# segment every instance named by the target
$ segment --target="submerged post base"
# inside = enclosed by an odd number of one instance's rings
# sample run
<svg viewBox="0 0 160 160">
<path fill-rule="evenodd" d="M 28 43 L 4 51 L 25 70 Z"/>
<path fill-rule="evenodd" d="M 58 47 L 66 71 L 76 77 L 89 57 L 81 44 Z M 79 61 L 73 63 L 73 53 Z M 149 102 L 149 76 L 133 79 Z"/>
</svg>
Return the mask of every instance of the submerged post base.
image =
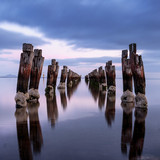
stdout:
<svg viewBox="0 0 160 160">
<path fill-rule="evenodd" d="M 27 101 L 29 98 L 29 94 L 27 93 L 24 94 L 23 92 L 17 92 L 15 98 L 16 104 L 20 106 L 25 107 L 27 106 Z"/>
<path fill-rule="evenodd" d="M 146 96 L 144 94 L 138 93 L 135 98 L 136 103 L 136 107 L 141 108 L 147 108 L 148 106 L 148 104 Z"/>
<path fill-rule="evenodd" d="M 31 88 L 29 91 L 29 101 L 32 102 L 33 102 L 37 103 L 39 98 L 40 98 L 40 93 L 39 95 L 38 89 Z"/>
<path fill-rule="evenodd" d="M 114 86 L 110 86 L 108 90 L 108 95 L 115 95 L 116 91 L 116 87 Z"/>
<path fill-rule="evenodd" d="M 121 97 L 122 102 L 125 103 L 134 103 L 135 102 L 135 98 L 132 92 L 128 90 L 126 90 Z"/>
</svg>

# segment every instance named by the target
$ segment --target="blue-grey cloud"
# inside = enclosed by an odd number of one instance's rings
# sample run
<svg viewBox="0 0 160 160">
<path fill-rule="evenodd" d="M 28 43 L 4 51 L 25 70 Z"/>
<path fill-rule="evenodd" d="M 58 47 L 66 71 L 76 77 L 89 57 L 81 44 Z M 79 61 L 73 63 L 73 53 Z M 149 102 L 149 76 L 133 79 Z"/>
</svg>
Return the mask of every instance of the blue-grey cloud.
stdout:
<svg viewBox="0 0 160 160">
<path fill-rule="evenodd" d="M 77 47 L 91 48 L 110 49 L 123 49 L 128 48 L 127 44 L 134 42 L 138 44 L 139 49 L 146 49 L 155 50 L 160 49 L 159 45 L 160 33 L 159 29 L 160 27 L 160 22 L 159 18 L 160 12 L 159 8 L 160 4 L 159 0 L 114 0 L 33 0 L 35 1 L 29 0 L 15 0 L 13 1 L 7 0 L 1 2 L 0 9 L 0 19 L 3 21 L 15 22 L 27 26 L 34 27 L 38 27 L 47 37 L 60 39 L 67 40 L 71 44 L 73 44 Z"/>
<path fill-rule="evenodd" d="M 41 45 L 47 43 L 49 43 L 39 38 L 30 36 L 26 36 L 21 34 L 8 31 L 1 29 L 0 30 L 0 50 L 5 49 L 18 49 L 22 48 L 22 43 L 32 43 L 34 45 Z M 0 55 L 1 54 L 5 52 L 0 51 Z M 9 54 L 8 52 L 7 54 Z"/>
</svg>

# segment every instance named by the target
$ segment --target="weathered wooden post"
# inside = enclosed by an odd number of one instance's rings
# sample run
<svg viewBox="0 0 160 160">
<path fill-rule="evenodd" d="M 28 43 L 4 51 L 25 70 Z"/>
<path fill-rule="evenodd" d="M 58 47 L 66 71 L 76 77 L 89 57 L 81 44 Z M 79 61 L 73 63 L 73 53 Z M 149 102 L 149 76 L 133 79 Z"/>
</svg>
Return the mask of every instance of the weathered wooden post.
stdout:
<svg viewBox="0 0 160 160">
<path fill-rule="evenodd" d="M 131 67 L 133 75 L 134 82 L 134 86 L 136 95 L 136 105 L 137 107 L 141 107 L 145 108 L 147 107 L 147 103 L 148 103 L 146 98 L 145 95 L 145 86 L 146 88 L 145 75 L 144 68 L 143 64 L 142 57 L 137 54 L 136 53 L 136 44 L 134 43 L 129 45 L 130 55 Z"/>
<path fill-rule="evenodd" d="M 147 109 L 140 108 L 136 108 L 135 111 L 135 119 L 134 128 L 132 140 L 130 146 L 129 159 L 137 159 L 141 158 L 141 155 L 143 151 L 143 147 L 145 135 L 145 119 L 147 115 Z"/>
<path fill-rule="evenodd" d="M 51 95 L 53 94 L 55 89 L 58 75 L 59 70 L 59 66 L 55 59 L 52 59 L 51 61 L 51 65 L 48 66 L 47 81 L 47 86 L 45 90 L 46 94 Z"/>
<path fill-rule="evenodd" d="M 34 56 L 32 64 L 30 79 L 29 92 L 29 99 L 30 101 L 34 101 L 37 102 L 40 96 L 38 91 L 39 83 L 41 76 L 43 65 L 44 61 L 44 57 L 42 57 L 42 50 L 38 49 L 35 49 L 34 52 Z"/>
<path fill-rule="evenodd" d="M 47 112 L 48 120 L 51 121 L 51 127 L 54 127 L 56 122 L 58 118 L 58 108 L 57 104 L 56 93 L 52 94 L 54 95 L 46 95 L 47 108 Z"/>
<path fill-rule="evenodd" d="M 89 86 L 92 87 L 100 89 L 99 88 L 99 72 L 98 74 L 97 69 L 94 70 L 88 74 L 89 78 Z"/>
<path fill-rule="evenodd" d="M 107 88 L 106 79 L 105 75 L 105 71 L 103 70 L 102 66 L 98 68 L 99 78 L 99 87 L 100 85 L 99 89 L 102 90 L 104 90 L 104 92 Z"/>
<path fill-rule="evenodd" d="M 19 69 L 17 84 L 17 92 L 15 98 L 16 104 L 20 105 L 21 106 L 26 106 L 27 104 L 27 100 L 29 99 L 28 88 L 28 84 L 31 71 L 32 63 L 34 55 L 33 48 L 32 44 L 28 44 L 24 43 L 23 46 L 23 53 L 21 53 L 21 55 Z"/>
<path fill-rule="evenodd" d="M 26 110 L 26 107 L 22 107 L 24 108 L 17 108 L 15 114 L 16 119 L 17 135 L 18 144 L 19 152 L 20 159 L 25 159 L 32 160 L 33 158 L 31 147 L 31 145 L 28 132 L 28 125 L 27 121 L 28 117 L 28 114 Z"/>
<path fill-rule="evenodd" d="M 107 84 L 108 89 L 110 86 L 116 86 L 116 81 L 115 80 L 116 76 L 115 67 L 116 66 L 112 65 L 112 61 L 108 61 L 107 63 L 106 61 L 105 72 L 106 70 Z"/>
<path fill-rule="evenodd" d="M 62 68 L 61 73 L 60 84 L 58 85 L 58 89 L 65 89 L 65 83 L 67 76 L 67 66 L 63 66 L 63 70 Z"/>
<path fill-rule="evenodd" d="M 37 103 L 30 103 L 29 101 L 28 106 L 29 117 L 30 127 L 30 139 L 33 145 L 33 150 L 35 153 L 39 152 L 39 153 L 41 152 L 41 148 L 43 144 L 43 138 L 42 134 L 41 127 L 39 120 L 38 112 L 39 104 L 40 106 L 39 102 Z"/>
<path fill-rule="evenodd" d="M 67 78 L 67 87 L 71 87 L 70 88 L 77 84 L 81 79 L 81 76 L 71 70 L 69 70 Z"/>
<path fill-rule="evenodd" d="M 133 91 L 132 82 L 132 75 L 131 64 L 130 59 L 126 59 L 128 58 L 128 50 L 122 50 L 122 70 L 123 84 L 123 91 L 124 93 L 127 89 L 128 90 L 132 92 Z"/>
</svg>

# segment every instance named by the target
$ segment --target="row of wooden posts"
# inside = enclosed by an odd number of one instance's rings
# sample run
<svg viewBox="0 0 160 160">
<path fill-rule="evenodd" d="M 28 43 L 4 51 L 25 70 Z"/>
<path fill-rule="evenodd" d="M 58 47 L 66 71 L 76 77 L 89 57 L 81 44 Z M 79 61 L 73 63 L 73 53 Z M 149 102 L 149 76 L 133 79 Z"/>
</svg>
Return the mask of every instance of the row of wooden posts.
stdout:
<svg viewBox="0 0 160 160">
<path fill-rule="evenodd" d="M 19 70 L 18 76 L 17 87 L 17 93 L 15 98 L 17 105 L 26 106 L 27 101 L 37 102 L 40 96 L 38 91 L 39 83 L 41 76 L 44 61 L 44 57 L 42 57 L 42 50 L 38 49 L 33 49 L 32 44 L 28 44 L 24 43 L 23 46 L 23 51 L 21 54 Z M 145 95 L 145 89 L 146 85 L 145 80 L 145 75 L 142 57 L 136 54 L 136 44 L 134 43 L 129 45 L 129 59 L 128 56 L 128 50 L 122 50 L 122 66 L 123 88 L 124 93 L 121 98 L 123 103 L 128 103 L 136 101 L 141 105 L 146 106 L 147 102 Z M 112 61 L 107 61 L 105 67 L 105 71 L 102 66 L 94 70 L 85 76 L 85 81 L 90 83 L 90 86 L 97 87 L 101 90 L 108 90 L 110 94 L 115 94 L 116 88 L 116 72 L 115 67 L 112 63 Z M 57 89 L 65 89 L 66 83 L 68 88 L 72 88 L 75 85 L 81 80 L 81 76 L 71 70 L 68 71 L 68 66 L 63 66 L 61 73 L 60 82 Z M 58 62 L 54 59 L 51 60 L 51 65 L 48 66 L 48 70 L 47 77 L 46 95 L 51 95 L 53 94 L 57 84 L 57 79 L 59 71 L 59 66 Z M 133 80 L 134 82 L 134 89 L 136 96 L 134 99 L 133 90 Z M 67 83 L 66 82 L 67 78 Z"/>
<path fill-rule="evenodd" d="M 33 51 L 33 45 L 24 43 L 22 48 L 23 52 L 21 54 L 17 84 L 17 92 L 15 98 L 15 99 L 17 106 L 26 106 L 28 101 L 32 102 L 37 103 L 40 96 L 38 91 L 40 79 L 41 77 L 44 60 L 44 57 L 42 57 L 42 50 L 40 49 L 34 49 Z M 54 94 L 54 91 L 56 87 L 57 79 L 59 70 L 59 66 L 55 59 L 51 59 L 51 65 L 48 66 L 47 83 L 46 91 L 46 95 L 50 95 Z M 68 70 L 67 66 L 63 66 L 63 70 L 62 68 L 61 73 L 60 83 L 58 86 L 59 89 L 65 89 L 65 83 L 67 78 L 67 86 L 68 88 L 72 88 L 77 84 L 78 84 L 81 79 L 81 76 L 71 70 L 68 71 Z"/>
</svg>

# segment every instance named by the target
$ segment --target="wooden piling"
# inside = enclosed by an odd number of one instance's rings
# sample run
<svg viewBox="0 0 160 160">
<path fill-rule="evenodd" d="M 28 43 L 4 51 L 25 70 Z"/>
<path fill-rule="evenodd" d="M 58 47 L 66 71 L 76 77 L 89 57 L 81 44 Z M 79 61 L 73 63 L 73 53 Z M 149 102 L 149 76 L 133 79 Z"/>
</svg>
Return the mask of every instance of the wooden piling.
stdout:
<svg viewBox="0 0 160 160">
<path fill-rule="evenodd" d="M 17 92 L 21 92 L 25 94 L 26 93 L 28 92 L 28 84 L 31 71 L 33 59 L 34 57 L 33 47 L 32 44 L 28 44 L 24 43 L 23 46 L 23 53 L 21 53 L 20 63 L 19 68 L 18 78 L 17 85 Z"/>
<path fill-rule="evenodd" d="M 35 49 L 34 52 L 34 56 L 32 64 L 30 79 L 30 82 L 29 89 L 33 88 L 34 89 L 38 89 L 39 85 L 39 83 L 41 76 L 43 65 L 44 61 L 44 57 L 42 57 L 42 50 L 40 49 Z"/>
<path fill-rule="evenodd" d="M 67 78 L 67 87 L 71 87 L 75 85 L 81 80 L 81 76 L 69 69 L 68 75 Z"/>
<path fill-rule="evenodd" d="M 65 83 L 67 76 L 67 66 L 63 66 L 63 70 L 62 68 L 61 73 L 60 84 L 58 86 L 59 89 L 65 89 Z"/>
<path fill-rule="evenodd" d="M 109 88 L 111 86 L 116 86 L 116 81 L 115 80 L 116 76 L 115 67 L 116 66 L 112 65 L 112 61 L 110 61 L 106 62 L 106 64 L 105 69 L 107 81 L 107 87 Z"/>
<path fill-rule="evenodd" d="M 128 50 L 122 50 L 122 70 L 123 84 L 123 91 L 124 93 L 127 89 L 128 90 L 132 92 L 133 91 L 132 82 L 132 75 L 131 64 L 130 59 L 126 59 L 128 58 Z"/>
<path fill-rule="evenodd" d="M 48 65 L 47 80 L 47 86 L 45 90 L 46 94 L 51 94 L 49 95 L 53 94 L 54 91 L 52 90 L 55 90 L 56 85 L 57 81 L 58 74 L 59 70 L 59 66 L 55 59 L 52 59 L 51 61 L 51 65 Z"/>
<path fill-rule="evenodd" d="M 136 95 L 139 93 L 137 92 L 144 94 L 145 94 L 145 89 L 146 85 L 145 80 L 145 75 L 144 68 L 143 64 L 142 57 L 137 54 L 136 53 L 136 44 L 134 43 L 129 45 L 130 55 L 131 67 L 133 75 L 134 83 L 134 87 Z"/>
</svg>

